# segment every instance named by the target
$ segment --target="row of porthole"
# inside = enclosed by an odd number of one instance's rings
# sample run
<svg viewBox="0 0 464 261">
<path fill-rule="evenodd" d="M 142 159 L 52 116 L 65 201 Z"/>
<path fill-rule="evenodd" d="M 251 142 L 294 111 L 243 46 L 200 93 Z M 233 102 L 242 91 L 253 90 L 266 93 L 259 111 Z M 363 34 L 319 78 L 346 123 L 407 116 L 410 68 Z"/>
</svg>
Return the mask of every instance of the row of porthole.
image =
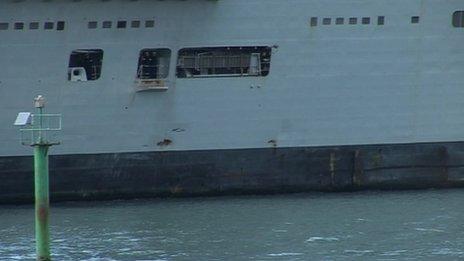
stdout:
<svg viewBox="0 0 464 261">
<path fill-rule="evenodd" d="M 46 30 L 54 30 L 55 28 L 59 31 L 63 31 L 65 28 L 65 22 L 63 21 L 60 21 L 56 22 L 56 28 L 55 26 L 55 22 L 44 22 L 43 25 L 43 29 Z M 13 30 L 25 30 L 26 28 L 26 23 L 22 22 L 16 22 L 12 23 Z M 40 22 L 30 22 L 28 25 L 28 29 L 31 30 L 36 30 L 40 29 Z M 6 22 L 0 22 L 0 30 L 8 30 L 10 27 L 10 23 Z"/>
<path fill-rule="evenodd" d="M 142 27 L 142 21 L 138 20 L 131 20 L 129 25 L 128 21 L 122 20 L 120 20 L 115 23 L 116 25 L 115 27 L 119 29 L 127 28 L 130 25 L 131 28 L 138 28 Z M 143 24 L 145 28 L 153 28 L 155 25 L 155 21 L 153 20 L 144 20 Z M 103 28 L 108 29 L 113 27 L 113 22 L 111 21 L 105 21 L 101 22 L 100 27 Z M 90 29 L 97 29 L 99 26 L 99 22 L 97 21 L 89 21 L 87 27 Z"/>
<path fill-rule="evenodd" d="M 347 24 L 351 25 L 355 25 L 358 24 L 358 17 L 351 17 L 346 19 L 343 17 L 339 17 L 332 19 L 333 18 L 327 17 L 323 18 L 321 18 L 321 24 L 324 25 L 331 25 L 333 20 L 335 25 L 341 25 L 345 24 L 345 20 L 347 20 Z M 311 17 L 310 20 L 310 26 L 313 27 L 317 26 L 319 22 L 319 18 L 317 17 Z M 362 17 L 361 19 L 360 17 L 361 24 L 366 25 L 371 24 L 371 17 Z M 378 16 L 377 19 L 377 25 L 384 25 L 385 23 L 385 16 Z M 411 19 L 411 23 L 415 24 L 419 23 L 419 16 L 412 16 Z"/>
<path fill-rule="evenodd" d="M 12 30 L 23 30 L 27 29 L 32 30 L 37 30 L 41 28 L 40 22 L 34 22 L 36 21 L 28 23 L 22 22 L 15 22 L 10 24 L 9 22 L 0 22 L 0 30 L 9 30 L 11 25 Z M 116 22 L 116 28 L 125 28 L 130 26 L 132 28 L 139 28 L 143 26 L 146 28 L 152 28 L 156 25 L 154 20 L 144 20 L 146 21 L 134 20 L 130 21 L 130 24 L 128 24 L 128 21 L 121 20 Z M 44 22 L 42 26 L 44 30 L 53 30 L 55 29 L 62 32 L 65 28 L 65 21 L 59 21 L 57 22 Z M 101 28 L 113 28 L 113 21 L 102 21 L 101 24 Z M 99 22 L 95 21 L 88 21 L 88 29 L 95 29 L 99 27 Z"/>
<path fill-rule="evenodd" d="M 25 29 L 25 22 L 16 22 L 12 24 L 14 30 L 21 30 Z M 128 21 L 121 20 L 116 22 L 116 28 L 122 29 L 128 27 Z M 139 28 L 142 26 L 142 22 L 139 20 L 134 20 L 130 21 L 130 28 Z M 45 22 L 43 26 L 44 30 L 53 30 L 55 27 L 55 22 Z M 113 21 L 102 21 L 101 24 L 101 28 L 109 29 L 113 27 Z M 144 28 L 153 28 L 155 25 L 155 20 L 144 20 Z M 87 27 L 90 29 L 97 29 L 99 25 L 99 21 L 89 21 Z M 29 30 L 37 30 L 40 26 L 40 22 L 29 22 Z M 60 31 L 64 30 L 65 26 L 65 21 L 57 21 L 56 26 L 56 30 Z M 332 25 L 332 18 L 326 17 L 322 18 L 321 25 Z M 353 25 L 358 24 L 358 17 L 351 17 L 347 18 L 348 24 Z M 345 24 L 345 17 L 339 17 L 335 18 L 335 25 L 341 25 Z M 319 17 L 311 17 L 310 22 L 310 26 L 314 27 L 318 25 Z M 361 24 L 367 25 L 371 23 L 371 17 L 361 17 Z M 385 25 L 385 16 L 377 16 L 377 25 Z M 0 22 L 0 30 L 8 30 L 10 24 L 7 22 Z M 411 23 L 419 23 L 419 16 L 411 16 Z"/>
</svg>

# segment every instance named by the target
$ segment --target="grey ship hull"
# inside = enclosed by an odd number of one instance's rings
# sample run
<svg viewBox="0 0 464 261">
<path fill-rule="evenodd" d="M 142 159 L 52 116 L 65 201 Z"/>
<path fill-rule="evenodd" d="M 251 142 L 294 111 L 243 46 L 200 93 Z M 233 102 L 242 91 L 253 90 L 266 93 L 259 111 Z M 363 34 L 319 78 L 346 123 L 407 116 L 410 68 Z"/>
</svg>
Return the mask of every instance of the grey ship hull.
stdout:
<svg viewBox="0 0 464 261">
<path fill-rule="evenodd" d="M 154 152 L 66 155 L 56 155 L 51 158 L 51 183 L 52 201 L 68 200 L 124 199 L 152 197 L 230 195 L 287 193 L 317 191 L 354 191 L 366 189 L 414 189 L 464 187 L 464 143 L 425 143 L 423 144 L 409 144 L 294 148 L 214 150 L 175 152 Z M 33 199 L 32 157 L 1 157 L 0 162 L 4 170 L 0 172 L 0 178 L 4 181 L 0 185 L 0 203 L 29 202 Z"/>
<path fill-rule="evenodd" d="M 62 145 L 52 148 L 51 167 L 52 199 L 107 198 L 178 195 L 193 195 L 327 190 L 334 191 L 376 188 L 406 188 L 462 186 L 464 177 L 461 166 L 464 144 L 464 83 L 462 42 L 464 37 L 463 28 L 454 27 L 453 13 L 464 9 L 463 1 L 403 0 L 349 1 L 283 0 L 98 1 L 32 1 L 3 1 L 0 5 L 0 158 L 0 201 L 29 200 L 32 196 L 32 171 L 31 148 L 19 145 L 18 129 L 11 125 L 17 112 L 30 110 L 32 98 L 40 93 L 47 98 L 47 111 L 63 114 Z M 267 76 L 182 78 L 176 76 L 177 55 L 183 47 L 266 46 L 272 48 L 270 71 Z M 165 90 L 139 92 L 135 83 L 139 53 L 143 48 L 169 48 L 172 52 Z M 71 52 L 80 49 L 102 49 L 104 53 L 100 79 L 94 81 L 68 82 L 68 66 Z M 117 21 L 134 21 L 154 21 L 154 27 L 116 28 Z M 113 27 L 103 28 L 104 21 L 112 21 Z M 97 21 L 97 28 L 89 28 L 90 21 Z M 57 30 L 59 21 L 66 23 L 62 30 Z M 49 22 L 55 23 L 53 29 L 44 29 Z M 312 17 L 317 17 L 317 26 L 312 24 Z M 38 23 L 39 29 L 31 29 L 34 22 Z"/>
</svg>

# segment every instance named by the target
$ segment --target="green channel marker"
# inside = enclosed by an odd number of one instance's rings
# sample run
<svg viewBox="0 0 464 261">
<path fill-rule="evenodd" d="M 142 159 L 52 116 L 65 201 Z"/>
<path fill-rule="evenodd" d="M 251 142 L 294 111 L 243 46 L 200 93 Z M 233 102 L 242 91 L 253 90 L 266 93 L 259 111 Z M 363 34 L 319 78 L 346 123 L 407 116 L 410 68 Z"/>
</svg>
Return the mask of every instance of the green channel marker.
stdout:
<svg viewBox="0 0 464 261">
<path fill-rule="evenodd" d="M 45 100 L 43 96 L 39 95 L 34 100 L 34 106 L 37 110 L 36 114 L 32 114 L 28 112 L 19 113 L 14 125 L 23 126 L 20 130 L 21 134 L 21 144 L 34 147 L 34 171 L 35 193 L 35 233 L 37 261 L 51 261 L 49 221 L 50 212 L 49 193 L 49 163 L 48 152 L 50 146 L 61 144 L 56 140 L 52 140 L 53 136 L 50 134 L 61 130 L 61 114 L 44 114 L 43 109 L 45 105 Z"/>
<path fill-rule="evenodd" d="M 35 181 L 35 230 L 36 246 L 37 260 L 44 261 L 51 260 L 50 255 L 50 244 L 49 221 L 49 182 L 48 159 L 48 145 L 43 145 L 39 144 L 34 146 L 34 159 Z"/>
<path fill-rule="evenodd" d="M 35 188 L 35 228 L 36 248 L 37 260 L 42 261 L 47 261 L 51 260 L 50 251 L 49 215 L 50 208 L 49 207 L 49 180 L 48 157 L 48 147 L 51 146 L 47 142 L 44 136 L 43 115 L 43 109 L 45 102 L 44 98 L 41 95 L 34 99 L 34 104 L 38 111 L 37 117 L 38 123 L 38 128 L 36 128 L 38 133 L 36 140 L 33 144 L 34 150 L 34 166 Z M 32 138 L 36 138 L 34 134 Z"/>
</svg>

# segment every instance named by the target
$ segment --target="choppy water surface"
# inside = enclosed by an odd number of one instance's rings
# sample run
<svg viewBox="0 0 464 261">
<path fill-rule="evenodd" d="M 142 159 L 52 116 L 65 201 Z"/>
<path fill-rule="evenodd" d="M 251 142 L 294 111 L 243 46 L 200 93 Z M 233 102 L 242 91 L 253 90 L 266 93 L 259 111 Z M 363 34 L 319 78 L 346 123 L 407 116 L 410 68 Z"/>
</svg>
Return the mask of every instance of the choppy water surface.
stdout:
<svg viewBox="0 0 464 261">
<path fill-rule="evenodd" d="M 181 199 L 54 204 L 52 211 L 52 251 L 56 260 L 425 260 L 458 260 L 464 258 L 464 190 L 450 190 L 430 191 L 346 193 L 338 194 L 300 194 L 296 195 Z M 34 247 L 33 206 L 0 206 L 0 260 L 34 260 Z"/>
</svg>

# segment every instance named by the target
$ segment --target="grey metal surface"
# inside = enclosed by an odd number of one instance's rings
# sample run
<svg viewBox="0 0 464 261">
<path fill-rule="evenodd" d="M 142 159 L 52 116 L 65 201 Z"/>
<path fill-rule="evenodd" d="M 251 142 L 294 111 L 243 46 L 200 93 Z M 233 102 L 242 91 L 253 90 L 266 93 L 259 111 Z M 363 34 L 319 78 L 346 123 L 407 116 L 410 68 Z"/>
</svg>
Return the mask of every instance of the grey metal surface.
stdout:
<svg viewBox="0 0 464 261">
<path fill-rule="evenodd" d="M 52 156 L 50 160 L 50 179 L 51 201 L 135 198 L 152 197 L 224 195 L 238 194 L 283 193 L 317 191 L 349 191 L 371 189 L 415 189 L 457 187 L 464 187 L 464 142 L 454 143 L 404 144 L 388 145 L 342 146 L 333 147 L 244 149 L 154 152 L 58 155 Z M 0 203 L 31 202 L 33 193 L 32 158 L 24 155 L 14 157 L 0 157 Z"/>
<path fill-rule="evenodd" d="M 452 27 L 452 13 L 464 9 L 464 2 L 456 0 L 377 0 L 373 1 L 339 0 L 324 1 L 295 0 L 147 1 L 72 1 L 58 0 L 53 2 L 35 1 L 1 1 L 0 6 L 0 22 L 10 22 L 10 30 L 0 30 L 0 156 L 29 155 L 31 150 L 19 145 L 18 130 L 12 125 L 17 113 L 31 108 L 31 98 L 41 93 L 48 98 L 48 112 L 63 114 L 62 146 L 53 149 L 52 154 L 71 154 L 256 148 L 458 141 L 464 140 L 464 83 L 462 42 L 464 29 Z M 184 47 L 245 46 L 274 46 L 270 74 L 266 77 L 175 79 L 177 51 Z M 172 52 L 168 90 L 161 92 L 137 92 L 134 87 L 139 51 L 145 48 L 170 48 Z M 104 49 L 102 76 L 99 80 L 86 82 L 68 82 L 67 77 L 69 55 L 74 49 Z M 155 19 L 154 28 L 87 29 L 88 21 L 126 21 Z M 65 29 L 61 31 L 42 29 L 45 21 L 65 21 Z M 25 30 L 12 30 L 13 22 L 25 22 Z M 28 30 L 28 22 L 40 22 L 40 30 Z M 310 27 L 310 17 L 319 17 L 318 26 Z M 358 17 L 358 25 L 347 25 L 349 17 Z M 345 25 L 334 25 L 337 17 L 345 17 Z M 377 16 L 385 16 L 385 25 L 377 25 Z M 362 17 L 370 17 L 371 25 L 360 24 Z M 332 18 L 332 25 L 322 25 L 322 18 Z M 411 24 L 411 16 L 421 16 L 418 24 Z"/>
</svg>

